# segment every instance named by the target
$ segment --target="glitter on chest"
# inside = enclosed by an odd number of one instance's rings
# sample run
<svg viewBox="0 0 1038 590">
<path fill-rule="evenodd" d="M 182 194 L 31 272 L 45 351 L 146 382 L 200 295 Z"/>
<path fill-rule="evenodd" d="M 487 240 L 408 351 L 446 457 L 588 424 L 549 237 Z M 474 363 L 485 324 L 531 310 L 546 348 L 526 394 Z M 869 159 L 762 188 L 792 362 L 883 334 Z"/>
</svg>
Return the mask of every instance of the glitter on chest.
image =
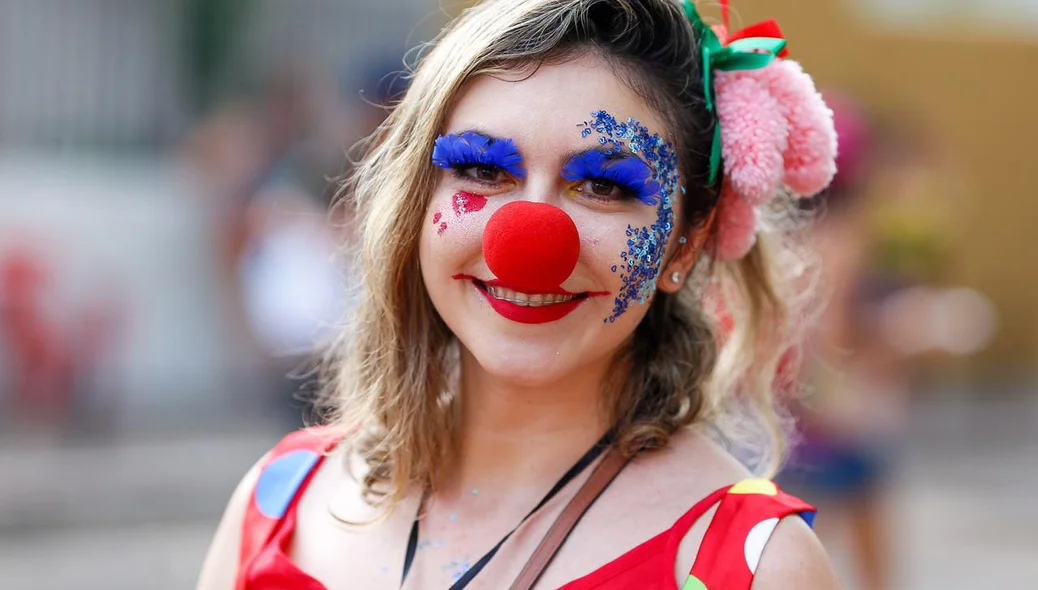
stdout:
<svg viewBox="0 0 1038 590">
<path fill-rule="evenodd" d="M 656 200 L 657 218 L 650 227 L 635 227 L 628 225 L 626 232 L 626 250 L 620 254 L 621 263 L 612 267 L 612 271 L 619 273 L 623 284 L 615 300 L 612 314 L 603 321 L 612 323 L 634 303 L 646 303 L 656 289 L 656 281 L 667 241 L 673 226 L 673 207 L 671 199 L 677 184 L 677 157 L 673 145 L 656 134 L 652 134 L 636 120 L 630 118 L 621 123 L 607 112 L 599 110 L 592 113 L 593 120 L 583 122 L 581 136 L 586 139 L 593 133 L 598 133 L 598 143 L 607 148 L 607 154 L 625 151 L 643 156 L 653 170 L 654 179 L 660 186 L 660 192 Z"/>
<path fill-rule="evenodd" d="M 444 571 L 449 573 L 452 579 L 452 582 L 456 582 L 468 572 L 473 566 L 468 555 L 465 558 L 453 560 L 443 567 Z"/>
</svg>

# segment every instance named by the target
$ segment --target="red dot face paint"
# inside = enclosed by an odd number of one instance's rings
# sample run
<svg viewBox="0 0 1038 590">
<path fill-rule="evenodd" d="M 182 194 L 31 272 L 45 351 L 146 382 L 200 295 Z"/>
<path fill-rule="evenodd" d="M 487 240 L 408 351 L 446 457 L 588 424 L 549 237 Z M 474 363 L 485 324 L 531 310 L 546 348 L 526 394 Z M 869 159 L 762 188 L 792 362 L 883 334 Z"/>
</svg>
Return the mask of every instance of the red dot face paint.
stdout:
<svg viewBox="0 0 1038 590">
<path fill-rule="evenodd" d="M 467 213 L 474 213 L 483 209 L 488 201 L 485 197 L 463 191 L 460 191 L 453 196 L 452 205 L 454 213 L 459 217 Z"/>
<path fill-rule="evenodd" d="M 437 234 L 442 236 L 447 229 L 447 223 L 442 221 L 442 213 L 438 211 L 435 212 L 432 220 L 432 225 L 437 226 L 438 224 Z"/>
</svg>

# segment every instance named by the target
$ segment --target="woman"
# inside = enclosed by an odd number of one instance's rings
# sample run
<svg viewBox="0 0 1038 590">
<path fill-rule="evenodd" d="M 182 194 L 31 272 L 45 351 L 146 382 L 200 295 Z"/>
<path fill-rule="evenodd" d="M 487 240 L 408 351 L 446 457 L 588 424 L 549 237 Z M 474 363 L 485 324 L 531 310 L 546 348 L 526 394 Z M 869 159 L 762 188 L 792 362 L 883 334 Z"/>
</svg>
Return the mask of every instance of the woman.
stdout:
<svg viewBox="0 0 1038 590">
<path fill-rule="evenodd" d="M 675 588 L 838 588 L 824 552 L 807 525 L 813 508 L 752 475 L 729 451 L 771 450 L 754 456 L 757 469 L 771 473 L 781 456 L 781 425 L 769 396 L 778 357 L 788 348 L 805 278 L 788 271 L 806 268 L 774 223 L 790 200 L 774 195 L 816 193 L 831 179 L 835 141 L 829 112 L 796 64 L 777 59 L 785 45 L 771 25 L 742 43 L 704 25 L 693 5 L 663 0 L 504 0 L 487 2 L 465 12 L 421 61 L 406 96 L 376 133 L 365 159 L 347 187 L 357 210 L 361 303 L 335 367 L 336 427 L 292 434 L 258 463 L 235 492 L 204 566 L 199 587 L 204 590 L 279 588 Z M 720 343 L 707 317 L 706 294 L 734 318 Z M 758 241 L 757 227 L 773 230 Z"/>
</svg>

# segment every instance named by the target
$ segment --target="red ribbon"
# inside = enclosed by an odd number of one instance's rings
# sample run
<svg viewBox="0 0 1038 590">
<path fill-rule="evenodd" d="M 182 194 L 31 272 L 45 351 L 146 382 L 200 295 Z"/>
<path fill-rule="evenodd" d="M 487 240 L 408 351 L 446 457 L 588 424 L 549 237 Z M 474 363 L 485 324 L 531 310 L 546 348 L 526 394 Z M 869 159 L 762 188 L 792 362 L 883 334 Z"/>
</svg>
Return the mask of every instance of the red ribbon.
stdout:
<svg viewBox="0 0 1038 590">
<path fill-rule="evenodd" d="M 729 34 L 730 24 L 730 11 L 729 0 L 720 0 L 722 17 L 724 24 L 712 27 L 723 45 L 727 45 L 732 42 L 746 38 L 760 37 L 781 39 L 785 39 L 784 35 L 776 20 L 772 19 L 754 24 Z M 778 54 L 778 58 L 785 58 L 788 54 L 788 47 Z"/>
</svg>

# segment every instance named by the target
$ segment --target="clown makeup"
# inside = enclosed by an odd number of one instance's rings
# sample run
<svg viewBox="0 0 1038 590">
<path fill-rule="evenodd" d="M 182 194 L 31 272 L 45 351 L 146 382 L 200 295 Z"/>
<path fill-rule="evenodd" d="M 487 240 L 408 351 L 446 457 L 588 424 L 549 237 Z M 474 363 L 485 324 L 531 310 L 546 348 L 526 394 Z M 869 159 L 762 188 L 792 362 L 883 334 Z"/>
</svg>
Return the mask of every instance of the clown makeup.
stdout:
<svg viewBox="0 0 1038 590">
<path fill-rule="evenodd" d="M 673 146 L 632 118 L 621 123 L 611 114 L 600 110 L 592 112 L 593 120 L 582 122 L 581 137 L 587 138 L 596 133 L 599 147 L 577 153 L 567 160 L 561 172 L 562 178 L 574 184 L 570 190 L 594 201 L 613 203 L 635 199 L 643 204 L 657 207 L 655 223 L 648 227 L 626 226 L 627 249 L 619 254 L 620 259 L 610 270 L 619 274 L 623 285 L 615 299 L 612 313 L 603 320 L 612 324 L 633 302 L 645 303 L 655 291 L 656 281 L 673 220 L 672 195 L 677 184 L 677 159 Z M 505 183 L 508 177 L 522 180 L 526 175 L 522 155 L 512 140 L 470 130 L 441 136 L 434 143 L 432 163 L 438 167 L 455 170 L 456 178 L 495 189 Z M 452 199 L 452 207 L 456 216 L 481 210 L 486 205 L 486 197 L 460 190 Z M 432 218 L 440 236 L 447 230 L 447 224 L 439 211 Z"/>
<path fill-rule="evenodd" d="M 432 162 L 435 166 L 454 171 L 457 178 L 479 187 L 495 188 L 504 183 L 508 176 L 518 179 L 524 178 L 526 174 L 521 154 L 511 139 L 494 137 L 477 131 L 469 130 L 440 136 L 434 142 Z M 466 191 L 460 191 L 452 197 L 452 208 L 456 217 L 481 210 L 486 204 L 486 197 Z M 440 236 L 448 230 L 448 223 L 442 219 L 442 213 L 437 212 L 432 220 Z"/>
<path fill-rule="evenodd" d="M 432 158 L 432 164 L 445 169 L 453 169 L 458 177 L 492 185 L 501 181 L 501 174 L 506 173 L 518 179 L 523 179 L 526 175 L 522 156 L 511 139 L 494 137 L 472 130 L 454 134 L 442 135 L 435 140 Z"/>
<path fill-rule="evenodd" d="M 466 214 L 479 212 L 486 206 L 487 200 L 484 196 L 464 191 L 458 191 L 452 198 L 452 209 L 456 218 L 460 218 Z M 442 212 L 437 211 L 432 218 L 432 224 L 437 227 L 437 231 L 438 235 L 443 235 L 448 228 L 448 224 L 443 218 Z"/>
<path fill-rule="evenodd" d="M 615 300 L 612 314 L 604 320 L 611 323 L 628 309 L 632 302 L 645 303 L 655 291 L 656 282 L 668 238 L 673 226 L 673 204 L 671 198 L 677 185 L 677 158 L 673 145 L 654 134 L 633 118 L 621 123 L 609 113 L 600 110 L 592 113 L 593 120 L 582 123 L 581 137 L 587 138 L 596 132 L 601 149 L 585 152 L 573 158 L 563 171 L 564 176 L 571 174 L 578 178 L 590 176 L 593 180 L 604 180 L 627 188 L 644 204 L 657 206 L 657 217 L 653 226 L 636 228 L 628 224 L 626 231 L 628 249 L 620 254 L 620 263 L 610 269 L 620 274 L 623 285 Z M 634 155 L 641 153 L 645 161 Z"/>
<path fill-rule="evenodd" d="M 667 130 L 659 112 L 616 77 L 608 63 L 592 54 L 555 64 L 546 64 L 532 72 L 475 77 L 464 87 L 432 148 L 431 166 L 443 169 L 427 204 L 419 249 L 419 265 L 430 300 L 475 367 L 494 375 L 527 383 L 547 382 L 588 369 L 590 363 L 605 363 L 627 340 L 648 308 L 631 303 L 651 299 L 672 221 L 681 205 L 672 199 L 677 186 L 675 149 L 663 139 Z M 439 236 L 443 223 L 450 227 Z"/>
<path fill-rule="evenodd" d="M 563 178 L 574 183 L 582 183 L 575 190 L 590 198 L 606 201 L 635 198 L 648 205 L 655 205 L 661 187 L 652 179 L 653 171 L 644 161 L 630 154 L 618 153 L 611 149 L 602 150 L 589 150 L 573 156 L 566 164 L 562 171 Z"/>
</svg>

